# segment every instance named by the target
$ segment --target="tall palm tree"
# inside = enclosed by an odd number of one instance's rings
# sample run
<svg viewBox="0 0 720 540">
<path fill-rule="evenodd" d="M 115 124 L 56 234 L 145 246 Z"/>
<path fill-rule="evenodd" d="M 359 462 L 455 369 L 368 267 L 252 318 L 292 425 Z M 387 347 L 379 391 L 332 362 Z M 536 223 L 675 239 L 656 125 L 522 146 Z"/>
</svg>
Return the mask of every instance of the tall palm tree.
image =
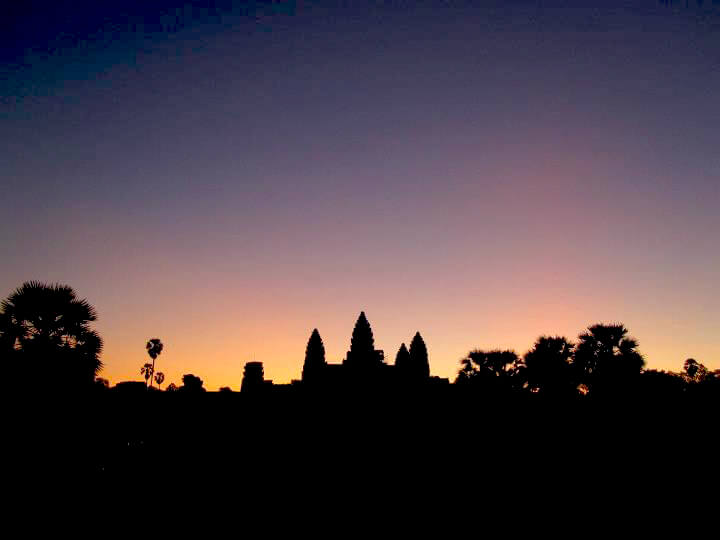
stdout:
<svg viewBox="0 0 720 540">
<path fill-rule="evenodd" d="M 151 380 L 153 376 L 154 369 L 152 364 L 150 363 L 146 363 L 141 367 L 140 372 L 140 374 L 143 375 L 146 383 L 146 388 L 148 385 L 148 381 L 152 381 Z"/>
<path fill-rule="evenodd" d="M 102 367 L 100 356 L 102 349 L 102 339 L 89 325 L 97 319 L 96 309 L 84 299 L 80 299 L 70 286 L 58 284 L 47 284 L 36 281 L 30 281 L 22 284 L 0 304 L 0 346 L 3 354 L 17 358 L 22 374 L 27 375 L 32 372 L 40 378 L 53 384 L 86 385 L 91 386 Z"/>
<path fill-rule="evenodd" d="M 155 371 L 155 361 L 162 351 L 163 349 L 163 345 L 160 339 L 156 338 L 152 338 L 147 342 L 146 347 L 148 353 L 152 360 L 152 368 L 150 374 L 150 387 L 152 387 L 153 380 L 152 376 Z"/>
<path fill-rule="evenodd" d="M 570 341 L 563 337 L 540 336 L 537 340 L 532 349 L 524 355 L 524 368 L 523 373 L 531 392 L 537 392 L 545 397 L 565 397 L 577 394 L 577 383 L 572 364 L 573 350 L 574 346 Z"/>
<path fill-rule="evenodd" d="M 637 351 L 638 343 L 634 338 L 627 336 L 628 330 L 621 324 L 597 324 L 590 327 L 578 337 L 578 343 L 575 349 L 573 364 L 582 382 L 586 384 L 592 395 L 616 393 L 622 390 L 629 390 L 633 383 L 636 383 L 644 364 L 643 356 Z"/>
</svg>

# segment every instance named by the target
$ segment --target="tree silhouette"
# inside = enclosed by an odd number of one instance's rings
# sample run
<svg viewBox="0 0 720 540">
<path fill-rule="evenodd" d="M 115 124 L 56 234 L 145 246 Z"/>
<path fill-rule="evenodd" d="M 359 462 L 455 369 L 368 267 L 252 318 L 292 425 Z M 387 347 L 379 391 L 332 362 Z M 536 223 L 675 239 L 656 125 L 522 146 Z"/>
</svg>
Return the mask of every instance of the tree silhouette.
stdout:
<svg viewBox="0 0 720 540">
<path fill-rule="evenodd" d="M 596 324 L 580 335 L 579 340 L 574 352 L 573 363 L 581 381 L 587 385 L 591 396 L 626 394 L 631 391 L 631 387 L 638 382 L 638 378 L 644 365 L 644 360 L 641 354 L 636 350 L 638 346 L 637 341 L 627 335 L 627 329 L 621 324 Z"/>
<path fill-rule="evenodd" d="M 525 354 L 522 375 L 525 379 L 531 392 L 537 392 L 543 396 L 555 398 L 576 395 L 578 382 L 576 378 L 572 362 L 574 345 L 564 337 L 555 337 L 541 336 L 535 343 L 532 349 Z"/>
<path fill-rule="evenodd" d="M 53 386 L 79 386 L 92 387 L 96 376 L 103 367 L 100 358 L 102 339 L 89 325 L 97 318 L 96 310 L 84 299 L 79 299 L 71 287 L 59 284 L 45 284 L 34 280 L 24 283 L 0 303 L 0 355 L 13 360 L 11 366 L 17 366 L 22 374 L 40 380 L 52 381 Z"/>
<path fill-rule="evenodd" d="M 158 389 L 161 386 L 165 379 L 164 373 L 162 372 L 157 372 L 154 377 L 155 382 L 158 384 Z"/>
<path fill-rule="evenodd" d="M 154 370 L 153 365 L 150 363 L 146 363 L 141 367 L 140 372 L 140 374 L 144 376 L 146 386 L 148 386 L 148 382 L 152 379 Z"/>
<path fill-rule="evenodd" d="M 152 360 L 152 370 L 150 376 L 150 385 L 152 388 L 152 381 L 153 383 L 152 375 L 155 371 L 155 362 L 157 358 L 163 350 L 163 345 L 160 339 L 156 338 L 152 338 L 147 342 L 146 347 L 148 354 Z M 164 380 L 164 374 L 163 377 Z"/>
<path fill-rule="evenodd" d="M 684 363 L 682 377 L 689 383 L 701 383 L 709 376 L 709 372 L 705 366 L 692 358 L 688 358 Z"/>
<path fill-rule="evenodd" d="M 419 379 L 428 378 L 430 373 L 427 347 L 419 332 L 416 333 L 411 342 L 409 352 L 411 374 L 412 378 Z"/>
<path fill-rule="evenodd" d="M 476 349 L 468 353 L 466 357 L 461 360 L 461 368 L 455 382 L 460 385 L 477 387 L 479 391 L 489 395 L 494 395 L 506 393 L 512 390 L 518 362 L 518 355 L 513 350 L 499 350 L 485 351 Z"/>
<path fill-rule="evenodd" d="M 321 373 L 326 364 L 325 357 L 325 348 L 321 337 L 317 329 L 314 329 L 308 341 L 303 368 L 302 375 L 302 380 L 309 380 L 317 378 Z"/>
<path fill-rule="evenodd" d="M 674 373 L 656 370 L 645 370 L 641 373 L 638 394 L 643 399 L 659 399 L 664 400 L 680 398 L 683 394 L 686 383 L 682 375 Z"/>
<path fill-rule="evenodd" d="M 712 372 L 706 368 L 703 364 L 692 358 L 688 358 L 684 364 L 681 376 L 685 383 L 687 393 L 695 398 L 708 399 L 720 397 L 720 370 Z"/>
<path fill-rule="evenodd" d="M 203 388 L 203 381 L 198 377 L 194 375 L 190 374 L 186 374 L 182 376 L 183 385 L 180 390 L 187 393 L 196 393 L 205 392 L 205 388 Z"/>
<path fill-rule="evenodd" d="M 166 392 L 175 392 L 179 389 L 175 383 L 170 383 L 166 388 Z"/>
</svg>

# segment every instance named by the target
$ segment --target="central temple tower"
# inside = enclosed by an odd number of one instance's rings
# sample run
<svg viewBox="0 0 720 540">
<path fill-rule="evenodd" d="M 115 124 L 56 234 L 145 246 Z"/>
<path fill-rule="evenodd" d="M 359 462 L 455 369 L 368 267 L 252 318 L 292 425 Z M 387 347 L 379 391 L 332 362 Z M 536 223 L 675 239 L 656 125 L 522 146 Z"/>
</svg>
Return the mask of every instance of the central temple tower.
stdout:
<svg viewBox="0 0 720 540">
<path fill-rule="evenodd" d="M 370 369 L 384 364 L 384 351 L 374 349 L 374 338 L 370 324 L 366 317 L 364 312 L 361 312 L 357 320 L 352 334 L 350 351 L 348 351 L 343 364 L 354 369 Z"/>
</svg>

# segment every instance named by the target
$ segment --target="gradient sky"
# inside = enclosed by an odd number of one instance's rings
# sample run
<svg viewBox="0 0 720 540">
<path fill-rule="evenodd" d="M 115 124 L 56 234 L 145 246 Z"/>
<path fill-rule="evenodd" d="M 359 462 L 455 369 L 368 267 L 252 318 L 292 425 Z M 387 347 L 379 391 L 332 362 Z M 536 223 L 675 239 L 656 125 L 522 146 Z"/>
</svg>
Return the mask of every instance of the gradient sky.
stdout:
<svg viewBox="0 0 720 540">
<path fill-rule="evenodd" d="M 100 311 L 96 327 L 105 340 L 103 375 L 113 382 L 140 379 L 147 338 L 160 337 L 166 346 L 157 364 L 171 383 L 192 372 L 211 390 L 226 385 L 239 390 L 245 361 L 264 361 L 266 377 L 282 383 L 300 377 L 305 346 L 313 327 L 320 329 L 331 362 L 343 359 L 358 312 L 365 309 L 379 346 L 390 357 L 419 330 L 428 344 L 432 373 L 454 378 L 460 358 L 471 348 L 513 348 L 522 354 L 541 333 L 574 336 L 595 322 L 623 322 L 638 340 L 649 368 L 679 370 L 690 356 L 713 369 L 720 368 L 720 249 L 720 6 L 649 1 L 596 3 L 602 8 L 583 8 L 581 2 L 428 3 L 377 7 L 353 2 L 341 10 L 313 3 L 250 6 L 242 10 L 202 10 L 189 4 L 178 10 L 132 2 L 83 8 L 25 2 L 3 17 L 0 78 L 0 173 L 4 208 L 0 215 L 0 297 L 30 279 L 70 284 Z"/>
</svg>

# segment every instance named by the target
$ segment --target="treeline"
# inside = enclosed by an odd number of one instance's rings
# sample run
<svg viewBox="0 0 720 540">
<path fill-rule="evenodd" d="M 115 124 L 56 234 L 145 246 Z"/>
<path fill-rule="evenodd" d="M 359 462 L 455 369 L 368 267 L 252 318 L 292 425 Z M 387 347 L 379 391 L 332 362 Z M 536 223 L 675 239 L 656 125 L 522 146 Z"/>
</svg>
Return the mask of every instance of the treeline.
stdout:
<svg viewBox="0 0 720 540">
<path fill-rule="evenodd" d="M 689 396 L 705 399 L 720 396 L 720 370 L 711 371 L 695 359 L 688 358 L 678 373 L 647 369 L 637 343 L 622 324 L 595 324 L 580 334 L 575 342 L 561 336 L 541 336 L 530 350 L 521 357 L 511 350 L 472 350 L 462 360 L 452 388 L 461 393 L 493 398 L 520 396 L 536 397 L 550 400 L 587 399 L 597 400 L 648 397 L 661 399 Z M 109 389 L 108 381 L 100 377 L 102 340 L 90 324 L 97 319 L 96 309 L 67 285 L 26 282 L 0 303 L 0 353 L 9 376 L 15 381 L 31 381 L 34 388 L 49 390 L 104 392 Z M 141 367 L 140 372 L 146 382 L 134 381 L 116 384 L 116 390 L 127 389 L 129 393 L 160 389 L 164 379 L 163 373 L 154 371 L 163 346 L 159 339 L 153 338 L 147 342 L 147 352 L 152 360 Z M 164 391 L 191 394 L 204 393 L 203 381 L 195 375 L 185 374 L 182 385 L 168 384 Z M 222 387 L 221 393 L 231 392 L 230 387 Z M 303 392 L 302 385 L 291 390 Z M 275 385 L 289 389 L 291 385 Z"/>
<path fill-rule="evenodd" d="M 578 336 L 577 342 L 558 336 L 540 336 L 531 349 L 520 358 L 513 350 L 471 350 L 463 360 L 455 384 L 489 396 L 507 396 L 515 394 L 532 394 L 555 400 L 583 397 L 602 399 L 645 397 L 677 397 L 688 395 L 704 398 L 720 393 L 720 370 L 710 371 L 701 363 L 691 358 L 687 359 L 679 373 L 647 369 L 636 340 L 628 336 L 628 330 L 621 324 L 595 324 Z"/>
</svg>

